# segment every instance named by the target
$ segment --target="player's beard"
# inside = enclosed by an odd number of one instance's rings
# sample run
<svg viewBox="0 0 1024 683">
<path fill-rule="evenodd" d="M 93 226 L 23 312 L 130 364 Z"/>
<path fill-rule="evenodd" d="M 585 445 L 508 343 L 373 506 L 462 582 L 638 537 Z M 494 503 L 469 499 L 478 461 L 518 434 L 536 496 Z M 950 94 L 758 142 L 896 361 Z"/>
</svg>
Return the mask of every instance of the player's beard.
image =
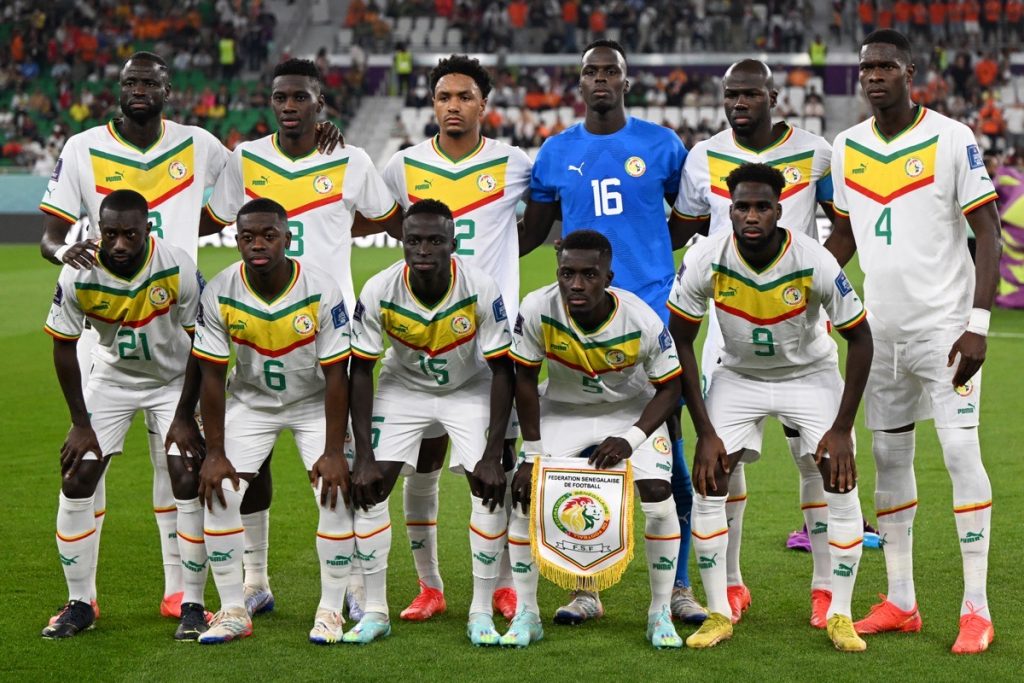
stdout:
<svg viewBox="0 0 1024 683">
<path fill-rule="evenodd" d="M 140 110 L 134 110 L 127 106 L 121 106 L 122 114 L 128 119 L 139 125 L 144 125 L 155 118 L 159 118 L 162 114 L 163 102 L 152 104 L 147 108 Z"/>
</svg>

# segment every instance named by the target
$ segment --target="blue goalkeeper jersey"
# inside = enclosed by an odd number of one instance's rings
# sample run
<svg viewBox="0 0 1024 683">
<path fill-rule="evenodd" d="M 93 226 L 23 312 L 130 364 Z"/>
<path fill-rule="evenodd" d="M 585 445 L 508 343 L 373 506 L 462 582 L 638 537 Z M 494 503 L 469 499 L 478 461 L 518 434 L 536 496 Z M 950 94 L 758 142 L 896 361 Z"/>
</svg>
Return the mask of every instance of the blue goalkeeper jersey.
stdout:
<svg viewBox="0 0 1024 683">
<path fill-rule="evenodd" d="M 621 130 L 609 135 L 593 135 L 580 123 L 545 141 L 538 154 L 532 171 L 531 200 L 541 202 L 561 202 L 563 236 L 578 229 L 593 229 L 607 236 L 613 247 L 613 285 L 632 292 L 642 299 L 667 321 L 668 313 L 666 305 L 674 277 L 675 269 L 667 223 L 664 196 L 678 193 L 681 170 L 688 151 L 673 130 L 630 116 Z"/>
</svg>

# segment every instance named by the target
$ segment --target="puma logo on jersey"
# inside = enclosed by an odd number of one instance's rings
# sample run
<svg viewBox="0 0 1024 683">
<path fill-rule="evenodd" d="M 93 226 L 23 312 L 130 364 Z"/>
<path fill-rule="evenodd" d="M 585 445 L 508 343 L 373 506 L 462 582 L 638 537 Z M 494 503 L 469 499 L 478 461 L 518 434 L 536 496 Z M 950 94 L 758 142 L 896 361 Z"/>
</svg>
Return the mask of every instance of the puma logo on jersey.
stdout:
<svg viewBox="0 0 1024 683">
<path fill-rule="evenodd" d="M 861 174 L 865 173 L 866 169 L 866 163 L 862 163 L 856 168 L 852 169 L 852 173 L 855 174 Z"/>
<path fill-rule="evenodd" d="M 421 183 L 417 184 L 414 189 L 417 190 L 429 190 L 432 185 L 432 180 L 428 179 L 424 179 Z"/>
<path fill-rule="evenodd" d="M 567 170 L 572 171 L 576 171 L 582 178 L 582 169 L 585 163 L 586 162 L 582 162 L 579 166 L 572 165 L 568 165 Z"/>
<path fill-rule="evenodd" d="M 105 182 L 118 182 L 123 180 L 124 174 L 124 170 L 116 170 L 113 175 L 107 176 L 105 178 Z"/>
<path fill-rule="evenodd" d="M 265 186 L 269 183 L 269 179 L 266 175 L 262 175 L 258 178 L 256 178 L 251 181 L 251 186 Z"/>
</svg>

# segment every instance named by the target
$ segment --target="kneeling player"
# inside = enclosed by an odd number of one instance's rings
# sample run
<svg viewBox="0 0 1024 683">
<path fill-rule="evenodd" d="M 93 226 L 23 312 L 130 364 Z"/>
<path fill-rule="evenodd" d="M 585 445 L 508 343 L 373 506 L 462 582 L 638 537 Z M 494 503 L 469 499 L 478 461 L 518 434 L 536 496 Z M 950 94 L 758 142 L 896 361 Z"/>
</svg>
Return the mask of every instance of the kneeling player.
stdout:
<svg viewBox="0 0 1024 683">
<path fill-rule="evenodd" d="M 645 518 L 645 545 L 652 597 L 648 612 L 647 637 L 656 648 L 681 647 L 682 641 L 672 625 L 669 606 L 679 545 L 680 527 L 670 485 L 672 462 L 666 420 L 679 403 L 681 371 L 671 337 L 657 314 L 639 298 L 627 291 L 611 287 L 611 246 L 606 237 L 592 230 L 578 230 L 564 237 L 558 256 L 557 283 L 531 293 L 523 300 L 513 333 L 512 357 L 517 362 L 516 400 L 526 457 L 512 483 L 514 506 L 509 533 L 509 548 L 520 608 L 500 644 L 523 647 L 543 637 L 537 601 L 538 570 L 531 556 L 528 514 L 533 460 L 540 456 L 572 457 L 597 444 L 589 463 L 599 468 L 611 467 L 632 456 L 636 484 Z M 547 357 L 549 377 L 542 399 L 539 394 L 538 377 L 543 358 Z"/>
<path fill-rule="evenodd" d="M 512 402 L 514 371 L 507 354 L 510 338 L 504 304 L 495 282 L 487 275 L 455 258 L 454 222 L 449 208 L 437 200 L 423 200 L 410 207 L 403 222 L 405 260 L 375 275 L 364 285 L 353 318 L 352 415 L 356 453 L 352 477 L 357 557 L 361 560 L 366 592 L 365 616 L 344 638 L 345 642 L 365 644 L 390 634 L 386 589 L 386 569 L 392 534 L 387 500 L 400 474 L 413 474 L 425 431 L 439 426 L 449 434 L 452 444 L 451 471 L 466 474 L 473 500 L 469 531 L 474 587 L 466 634 L 474 645 L 498 645 L 499 636 L 492 621 L 492 599 L 498 577 L 498 560 L 504 544 L 507 522 L 502 508 L 505 486 L 502 452 Z M 376 397 L 373 392 L 373 367 L 384 351 L 383 336 L 391 338 L 391 347 L 384 356 Z"/>
<path fill-rule="evenodd" d="M 270 199 L 256 199 L 240 208 L 237 219 L 237 243 L 243 259 L 220 273 L 210 282 L 203 295 L 193 351 L 202 368 L 201 408 L 207 442 L 207 456 L 200 473 L 200 496 L 206 502 L 205 541 L 222 607 L 198 642 L 221 643 L 251 635 L 253 626 L 245 606 L 242 570 L 243 534 L 240 506 L 248 484 L 270 452 L 280 432 L 291 428 L 320 507 L 316 539 L 321 575 L 321 596 L 309 640 L 322 645 L 341 640 L 343 621 L 341 612 L 354 545 L 351 513 L 338 495 L 348 496 L 348 466 L 343 452 L 348 408 L 348 382 L 345 362 L 349 356 L 348 317 L 342 295 L 329 275 L 284 256 L 291 239 L 285 209 Z M 226 402 L 225 381 L 232 340 L 235 344 L 236 362 Z"/>
<path fill-rule="evenodd" d="M 162 440 L 175 441 L 184 454 L 200 456 L 204 447 L 194 415 L 198 389 L 197 366 L 188 358 L 201 288 L 194 263 L 183 251 L 149 235 L 148 206 L 143 196 L 129 189 L 110 193 L 99 207 L 100 246 L 95 267 L 81 270 L 67 265 L 62 269 L 45 329 L 54 339 L 54 365 L 73 423 L 61 451 L 62 486 L 57 521 L 57 544 L 69 591 L 69 602 L 41 633 L 46 638 L 66 638 L 92 626 L 95 619 L 90 586 L 97 548 L 97 526 L 94 511 L 94 495 L 111 456 L 120 453 L 133 417 L 141 409 Z M 182 622 L 176 638 L 193 640 L 205 623 L 202 597 L 206 576 L 204 560 L 186 566 Z M 93 354 L 93 367 L 83 396 L 76 345 L 88 320 L 100 338 Z M 190 518 L 179 508 L 178 535 L 200 536 L 202 511 L 196 508 Z"/>
<path fill-rule="evenodd" d="M 777 225 L 782 211 L 779 199 L 786 181 L 777 169 L 761 164 L 745 164 L 726 177 L 732 200 L 730 209 L 733 231 L 713 236 L 697 245 L 688 266 L 681 268 L 668 305 L 674 315 L 670 326 L 684 369 L 684 394 L 698 437 L 693 472 L 696 496 L 692 513 L 694 544 L 711 614 L 699 630 L 686 639 L 688 647 L 708 648 L 733 635 L 724 562 L 728 544 L 726 506 L 730 470 L 742 459 L 756 460 L 760 443 L 758 421 L 771 415 L 798 429 L 804 442 L 798 464 L 802 471 L 817 464 L 824 481 L 832 571 L 832 600 L 826 616 L 827 632 L 838 650 L 861 651 L 867 646 L 856 634 L 850 617 L 852 592 L 862 548 L 862 516 L 857 494 L 852 427 L 871 361 L 872 343 L 863 305 L 833 257 L 812 238 Z M 698 386 L 693 345 L 711 297 L 724 339 L 720 365 L 705 402 Z M 836 345 L 817 322 L 822 305 L 849 347 L 845 390 L 839 373 Z"/>
</svg>

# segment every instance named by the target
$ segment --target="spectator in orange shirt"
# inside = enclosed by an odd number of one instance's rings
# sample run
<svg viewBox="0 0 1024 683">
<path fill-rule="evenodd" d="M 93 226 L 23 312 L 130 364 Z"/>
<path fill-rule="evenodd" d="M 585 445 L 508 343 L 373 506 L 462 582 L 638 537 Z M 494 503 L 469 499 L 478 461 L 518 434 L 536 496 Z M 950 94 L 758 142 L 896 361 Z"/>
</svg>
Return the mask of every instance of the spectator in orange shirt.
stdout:
<svg viewBox="0 0 1024 683">
<path fill-rule="evenodd" d="M 912 17 L 913 37 L 926 43 L 929 39 L 928 10 L 924 0 L 917 0 L 912 7 Z"/>
<path fill-rule="evenodd" d="M 858 16 L 864 36 L 870 34 L 875 28 L 875 5 L 873 0 L 861 0 L 858 6 Z"/>
<path fill-rule="evenodd" d="M 975 0 L 963 0 L 963 7 L 964 30 L 967 41 L 972 47 L 977 46 L 979 40 L 980 32 L 979 18 L 980 16 L 980 4 Z"/>
<path fill-rule="evenodd" d="M 949 0 L 946 6 L 946 22 L 948 29 L 948 34 L 952 42 L 958 42 L 963 39 L 965 33 L 963 0 Z"/>
<path fill-rule="evenodd" d="M 565 0 L 562 4 L 562 19 L 564 26 L 564 35 L 565 51 L 571 53 L 577 52 L 576 31 L 579 20 L 579 4 L 578 0 Z"/>
<path fill-rule="evenodd" d="M 892 6 L 894 25 L 895 29 L 905 35 L 910 35 L 911 21 L 914 5 L 908 0 L 898 0 Z"/>
<path fill-rule="evenodd" d="M 978 61 L 975 67 L 975 76 L 978 84 L 982 89 L 987 89 L 996 83 L 999 73 L 999 67 L 992 53 L 986 53 L 982 59 Z"/>
<path fill-rule="evenodd" d="M 940 42 L 945 40 L 946 36 L 946 27 L 947 3 L 942 0 L 933 0 L 928 8 L 931 36 L 931 40 L 935 42 Z M 955 2 L 949 4 L 956 4 Z"/>
<path fill-rule="evenodd" d="M 990 148 L 996 148 L 1000 150 L 1004 148 L 1004 136 L 1006 128 L 1002 110 L 996 102 L 994 97 L 989 93 L 984 104 L 978 113 L 979 129 L 981 133 L 989 137 L 991 141 Z"/>
<path fill-rule="evenodd" d="M 1016 45 L 1024 38 L 1024 0 L 1007 0 L 1004 10 L 1004 14 L 1007 26 L 1007 33 L 1005 37 L 1007 42 Z"/>
<path fill-rule="evenodd" d="M 604 37 L 607 26 L 607 16 L 603 6 L 598 6 L 593 9 L 589 18 L 590 40 L 593 41 Z"/>
<path fill-rule="evenodd" d="M 992 45 L 998 42 L 999 36 L 999 27 L 1002 16 L 1002 4 L 1001 0 L 985 0 L 984 5 L 982 18 L 983 40 L 986 45 Z"/>
<path fill-rule="evenodd" d="M 891 6 L 888 4 L 883 3 L 877 10 L 877 29 L 891 29 L 893 22 L 893 12 Z"/>
</svg>

